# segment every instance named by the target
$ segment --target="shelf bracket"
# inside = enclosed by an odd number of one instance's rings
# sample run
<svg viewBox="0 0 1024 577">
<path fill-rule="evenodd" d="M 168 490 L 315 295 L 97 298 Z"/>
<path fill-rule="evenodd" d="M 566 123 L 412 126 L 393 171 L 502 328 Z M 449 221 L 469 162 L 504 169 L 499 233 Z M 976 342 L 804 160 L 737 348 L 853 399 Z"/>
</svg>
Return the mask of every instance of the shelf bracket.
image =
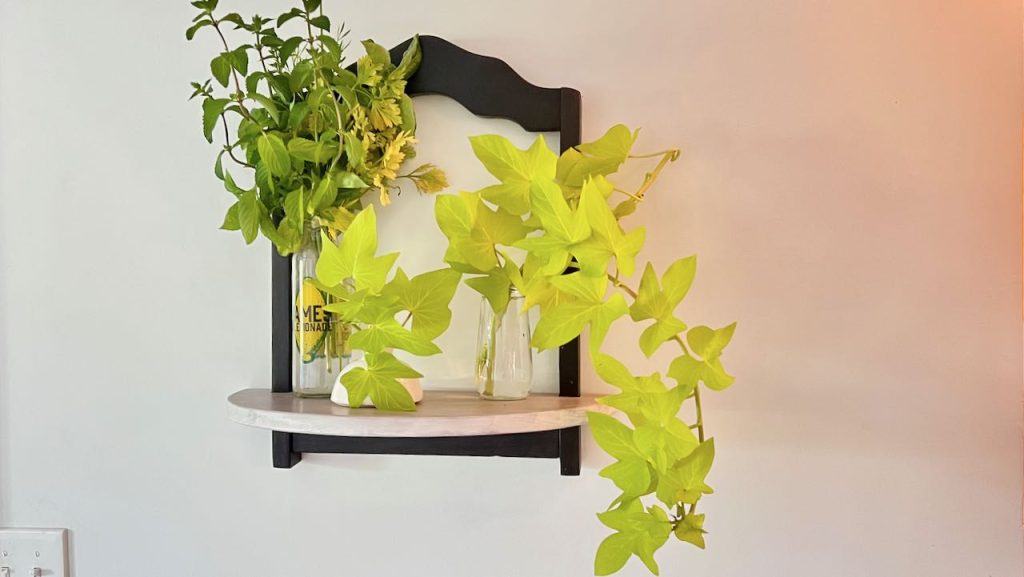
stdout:
<svg viewBox="0 0 1024 577">
<path fill-rule="evenodd" d="M 294 451 L 292 440 L 293 434 L 285 432 L 273 431 L 272 436 L 273 468 L 290 469 L 302 459 L 302 454 Z"/>
<path fill-rule="evenodd" d="M 563 476 L 579 476 L 581 470 L 580 455 L 581 433 L 581 428 L 578 426 L 559 430 L 559 455 L 561 474 Z"/>
</svg>

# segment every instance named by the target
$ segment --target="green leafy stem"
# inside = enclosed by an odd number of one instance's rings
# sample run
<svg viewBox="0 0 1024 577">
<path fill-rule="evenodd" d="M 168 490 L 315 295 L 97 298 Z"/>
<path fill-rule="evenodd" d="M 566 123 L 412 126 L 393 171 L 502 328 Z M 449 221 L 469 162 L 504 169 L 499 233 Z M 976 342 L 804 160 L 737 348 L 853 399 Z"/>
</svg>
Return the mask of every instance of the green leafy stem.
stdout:
<svg viewBox="0 0 1024 577">
<path fill-rule="evenodd" d="M 461 274 L 448 268 L 423 273 L 410 279 L 400 267 L 391 273 L 399 253 L 377 256 L 378 239 L 375 210 L 372 204 L 355 216 L 345 235 L 337 246 L 328 239 L 325 233 L 316 267 L 317 286 L 331 297 L 332 302 L 324 308 L 353 330 L 349 343 L 352 349 L 362 351 L 367 366 L 353 369 L 342 375 L 341 382 L 346 389 L 350 406 L 359 407 L 368 397 L 379 410 L 415 411 L 414 400 L 398 379 L 422 377 L 420 373 L 394 355 L 395 348 L 422 357 L 442 352 L 433 341 L 446 331 L 451 321 L 450 303 L 460 282 Z"/>
<path fill-rule="evenodd" d="M 537 306 L 540 314 L 531 344 L 538 349 L 556 348 L 587 332 L 589 336 L 589 355 L 599 377 L 620 391 L 598 401 L 625 414 L 630 424 L 598 411 L 588 414 L 590 429 L 598 445 L 616 460 L 600 472 L 622 492 L 597 518 L 614 532 L 599 545 L 595 560 L 595 573 L 602 576 L 618 571 L 635 554 L 654 575 L 660 571 L 653 555 L 670 537 L 704 548 L 704 515 L 697 512 L 697 501 L 713 490 L 704 482 L 714 459 L 714 439 L 706 437 L 701 387 L 720 391 L 734 382 L 719 361 L 723 350 L 732 338 L 735 323 L 716 330 L 706 326 L 688 327 L 675 313 L 689 291 L 696 273 L 696 257 L 678 258 L 659 276 L 650 262 L 645 265 L 636 289 L 627 282 L 636 272 L 636 258 L 645 243 L 644 228 L 624 229 L 620 221 L 634 212 L 664 168 L 679 157 L 678 149 L 636 155 L 631 152 L 637 133 L 619 124 L 595 141 L 570 148 L 557 157 L 540 138 L 523 151 L 501 136 L 485 135 L 470 139 L 475 155 L 499 182 L 477 191 L 436 197 L 435 218 L 449 242 L 444 258 L 453 271 L 466 275 L 466 284 L 481 294 L 499 317 L 509 305 L 510 286 L 524 295 L 523 312 Z M 635 322 L 648 323 L 639 337 L 639 349 L 649 358 L 667 341 L 675 342 L 682 352 L 670 364 L 665 374 L 677 383 L 669 388 L 659 373 L 638 376 L 600 348 L 614 323 L 627 315 Z M 659 159 L 633 193 L 612 184 L 610 179 L 627 160 Z M 690 425 L 678 417 L 682 406 L 692 398 L 696 421 Z M 644 506 L 643 499 L 652 494 L 659 503 Z M 612 207 L 609 202 L 616 193 L 626 197 Z"/>
<path fill-rule="evenodd" d="M 407 78 L 418 69 L 422 54 L 415 37 L 399 63 L 392 63 L 389 51 L 369 39 L 361 42 L 366 54 L 356 60 L 355 73 L 345 66 L 348 32 L 343 26 L 331 35 L 331 21 L 323 12 L 321 0 L 303 0 L 301 5 L 270 19 L 255 15 L 247 20 L 235 12 L 217 16 L 218 0 L 197 0 L 191 3 L 199 12 L 185 34 L 189 41 L 204 27 L 214 30 L 222 50 L 210 61 L 211 79 L 192 83 L 192 98 L 202 98 L 202 134 L 212 144 L 218 123 L 222 126 L 224 142 L 214 164 L 214 173 L 235 198 L 220 228 L 240 231 L 247 245 L 261 233 L 274 243 L 281 255 L 300 249 L 307 227 L 323 228 L 333 239 L 345 230 L 362 205 L 361 199 L 370 189 L 379 191 L 381 204 L 388 204 L 397 179 L 411 180 L 420 192 L 437 192 L 448 186 L 444 173 L 433 164 L 424 164 L 404 174 L 398 174 L 403 161 L 415 155 L 416 118 L 411 99 L 405 92 Z M 253 186 L 242 186 L 222 164 L 225 156 L 249 174 Z M 226 35 L 228 24 L 247 33 L 252 42 L 233 46 Z M 285 33 L 285 25 L 300 25 L 298 33 Z M 259 66 L 249 66 L 253 57 Z"/>
</svg>

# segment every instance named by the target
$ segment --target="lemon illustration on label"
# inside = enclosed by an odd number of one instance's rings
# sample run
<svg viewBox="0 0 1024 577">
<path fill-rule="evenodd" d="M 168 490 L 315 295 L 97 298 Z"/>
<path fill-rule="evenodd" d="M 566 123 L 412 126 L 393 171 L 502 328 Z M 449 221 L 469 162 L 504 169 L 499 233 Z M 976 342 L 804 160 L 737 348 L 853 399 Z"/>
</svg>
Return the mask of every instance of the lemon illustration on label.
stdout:
<svg viewBox="0 0 1024 577">
<path fill-rule="evenodd" d="M 307 277 L 303 281 L 295 302 L 295 325 L 294 330 L 296 346 L 304 363 L 309 363 L 324 356 L 324 346 L 326 338 L 330 330 L 331 323 L 328 312 L 324 309 L 325 301 L 324 296 L 313 283 L 312 279 Z"/>
</svg>

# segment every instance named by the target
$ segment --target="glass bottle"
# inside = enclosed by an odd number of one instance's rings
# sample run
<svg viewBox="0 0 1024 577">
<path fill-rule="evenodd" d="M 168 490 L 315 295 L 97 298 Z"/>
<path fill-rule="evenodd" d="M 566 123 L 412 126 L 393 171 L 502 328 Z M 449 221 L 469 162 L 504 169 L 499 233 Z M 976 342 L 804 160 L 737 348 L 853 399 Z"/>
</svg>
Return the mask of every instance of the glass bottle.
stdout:
<svg viewBox="0 0 1024 577">
<path fill-rule="evenodd" d="M 329 397 L 338 375 L 350 353 L 347 340 L 348 332 L 344 323 L 336 322 L 332 314 L 325 310 L 325 305 L 331 302 L 332 296 L 319 290 L 314 283 L 316 266 L 320 251 L 320 227 L 307 226 L 303 233 L 302 247 L 292 255 L 292 294 L 294 298 L 294 308 L 293 312 L 295 349 L 292 356 L 292 389 L 295 396 L 304 397 Z"/>
<path fill-rule="evenodd" d="M 486 299 L 481 300 L 477 345 L 476 379 L 478 391 L 482 398 L 490 400 L 514 400 L 526 398 L 529 394 L 532 378 L 532 368 L 531 330 L 529 316 L 523 310 L 524 298 L 514 287 L 510 289 L 509 305 L 503 314 L 497 316 Z"/>
</svg>

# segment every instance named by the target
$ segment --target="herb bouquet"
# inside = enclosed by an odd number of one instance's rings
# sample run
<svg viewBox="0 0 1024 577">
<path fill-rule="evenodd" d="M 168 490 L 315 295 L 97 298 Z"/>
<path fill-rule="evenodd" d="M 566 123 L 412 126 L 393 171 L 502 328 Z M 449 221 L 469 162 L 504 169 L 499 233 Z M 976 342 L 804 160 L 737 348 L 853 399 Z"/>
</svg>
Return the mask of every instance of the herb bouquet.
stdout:
<svg viewBox="0 0 1024 577">
<path fill-rule="evenodd" d="M 191 3 L 199 12 L 185 34 L 188 40 L 207 27 L 218 38 L 221 50 L 210 62 L 211 79 L 192 83 L 192 98 L 202 98 L 203 134 L 210 143 L 220 131 L 224 142 L 215 160 L 214 173 L 234 199 L 220 228 L 239 231 L 248 245 L 262 232 L 282 255 L 295 254 L 293 292 L 296 297 L 295 337 L 298 350 L 293 387 L 297 394 L 328 396 L 346 350 L 345 327 L 335 323 L 325 309 L 332 296 L 316 284 L 315 267 L 322 231 L 330 242 L 336 242 L 362 208 L 361 199 L 372 190 L 386 206 L 400 179 L 409 179 L 421 193 L 437 192 L 448 185 L 443 171 L 428 163 L 400 175 L 402 162 L 414 156 L 416 120 L 410 97 L 405 93 L 406 81 L 418 68 L 422 54 L 415 38 L 398 63 L 392 63 L 388 50 L 368 39 L 362 42 L 365 54 L 347 68 L 348 31 L 342 26 L 333 33 L 330 19 L 323 13 L 320 0 L 309 0 L 271 20 L 257 15 L 247 19 L 236 13 L 218 14 L 218 0 L 198 0 Z M 244 43 L 230 43 L 228 33 L 246 32 Z M 231 171 L 248 173 L 244 181 L 233 176 Z"/>
</svg>

